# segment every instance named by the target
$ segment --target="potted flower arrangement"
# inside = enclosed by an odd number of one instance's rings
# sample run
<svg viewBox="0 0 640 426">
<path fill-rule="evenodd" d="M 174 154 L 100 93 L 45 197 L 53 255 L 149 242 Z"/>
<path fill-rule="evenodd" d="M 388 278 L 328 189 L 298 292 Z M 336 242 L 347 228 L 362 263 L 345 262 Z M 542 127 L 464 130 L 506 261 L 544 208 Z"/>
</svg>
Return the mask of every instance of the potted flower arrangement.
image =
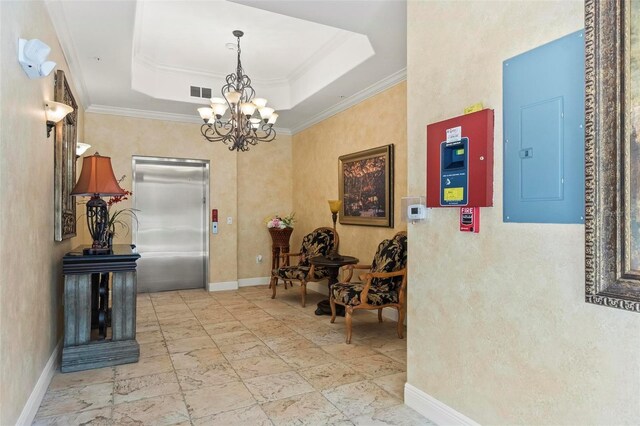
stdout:
<svg viewBox="0 0 640 426">
<path fill-rule="evenodd" d="M 276 215 L 266 220 L 266 224 L 269 229 L 284 229 L 289 228 L 293 229 L 293 226 L 295 222 L 295 213 L 292 213 L 287 216 L 281 217 L 280 215 Z"/>
<path fill-rule="evenodd" d="M 111 197 L 107 202 L 108 210 L 108 224 L 109 246 L 111 246 L 112 239 L 116 234 L 116 224 L 126 231 L 126 236 L 129 232 L 130 228 L 126 220 L 122 220 L 126 217 L 130 217 L 132 222 L 136 224 L 138 223 L 136 212 L 138 210 L 131 208 L 116 209 L 112 207 L 118 203 L 128 200 L 132 193 L 131 191 L 125 190 L 125 194 Z"/>
<path fill-rule="evenodd" d="M 272 239 L 273 247 L 289 247 L 289 241 L 295 222 L 294 213 L 291 213 L 286 216 L 277 215 L 267 218 L 265 222 L 266 224 Z"/>
</svg>

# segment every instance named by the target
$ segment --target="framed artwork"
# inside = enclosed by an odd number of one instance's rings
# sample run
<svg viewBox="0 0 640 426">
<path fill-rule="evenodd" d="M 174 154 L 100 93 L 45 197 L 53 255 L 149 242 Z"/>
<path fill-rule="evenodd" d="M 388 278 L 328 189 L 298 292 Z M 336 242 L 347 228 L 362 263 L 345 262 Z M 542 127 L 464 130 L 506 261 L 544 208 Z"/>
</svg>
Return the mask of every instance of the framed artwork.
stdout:
<svg viewBox="0 0 640 426">
<path fill-rule="evenodd" d="M 342 209 L 340 213 L 340 223 L 347 225 L 359 225 L 389 227 L 393 227 L 394 223 L 393 212 L 393 160 L 394 146 L 392 144 L 339 157 L 339 195 L 342 202 Z"/>
<path fill-rule="evenodd" d="M 615 1 L 586 0 L 585 6 L 586 91 L 585 104 L 585 214 L 585 294 L 587 302 L 640 313 L 640 2 L 627 0 Z"/>
<path fill-rule="evenodd" d="M 71 106 L 74 110 L 62 120 L 56 124 L 54 135 L 54 215 L 54 241 L 60 241 L 76 236 L 76 204 L 74 199 L 70 194 L 76 182 L 76 161 L 77 127 L 77 116 L 78 106 L 73 96 L 63 71 L 57 70 L 55 76 L 54 100 Z"/>
</svg>

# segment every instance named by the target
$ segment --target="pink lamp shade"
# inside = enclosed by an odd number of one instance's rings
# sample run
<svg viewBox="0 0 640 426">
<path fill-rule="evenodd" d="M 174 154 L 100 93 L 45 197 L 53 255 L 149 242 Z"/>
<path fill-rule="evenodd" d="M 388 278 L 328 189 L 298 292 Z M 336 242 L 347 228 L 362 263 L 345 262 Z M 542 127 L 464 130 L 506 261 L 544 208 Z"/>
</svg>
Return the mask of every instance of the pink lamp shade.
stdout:
<svg viewBox="0 0 640 426">
<path fill-rule="evenodd" d="M 101 156 L 97 153 L 83 158 L 83 164 L 80 176 L 70 195 L 92 195 L 109 196 L 124 195 L 125 191 L 120 187 L 113 171 L 110 157 Z"/>
</svg>

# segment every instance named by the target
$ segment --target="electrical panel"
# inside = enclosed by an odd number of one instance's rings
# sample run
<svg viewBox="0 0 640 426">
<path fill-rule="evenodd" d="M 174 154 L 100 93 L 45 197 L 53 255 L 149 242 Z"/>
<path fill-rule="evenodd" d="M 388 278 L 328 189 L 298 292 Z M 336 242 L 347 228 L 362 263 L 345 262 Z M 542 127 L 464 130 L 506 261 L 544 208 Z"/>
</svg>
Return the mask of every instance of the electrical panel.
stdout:
<svg viewBox="0 0 640 426">
<path fill-rule="evenodd" d="M 504 139 L 503 143 L 504 191 L 503 221 L 508 222 L 541 223 L 584 223 L 584 31 L 581 30 L 509 59 L 503 63 Z"/>
</svg>

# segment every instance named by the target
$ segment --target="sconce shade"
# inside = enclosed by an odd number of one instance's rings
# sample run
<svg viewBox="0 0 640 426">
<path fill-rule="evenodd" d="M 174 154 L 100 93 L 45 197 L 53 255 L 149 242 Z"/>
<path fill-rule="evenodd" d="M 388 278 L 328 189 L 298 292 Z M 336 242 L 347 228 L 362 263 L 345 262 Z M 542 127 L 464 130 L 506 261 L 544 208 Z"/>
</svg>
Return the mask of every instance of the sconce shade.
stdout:
<svg viewBox="0 0 640 426">
<path fill-rule="evenodd" d="M 338 213 L 340 210 L 342 206 L 342 201 L 340 200 L 328 200 L 329 205 L 330 207 L 330 211 L 333 213 Z"/>
<path fill-rule="evenodd" d="M 86 143 L 78 142 L 76 145 L 76 156 L 82 156 L 91 146 L 91 145 Z"/>
<path fill-rule="evenodd" d="M 63 103 L 51 101 L 45 101 L 45 108 L 46 120 L 51 122 L 56 123 L 63 119 L 65 116 L 73 111 L 72 107 Z"/>
<path fill-rule="evenodd" d="M 125 191 L 120 187 L 113 171 L 110 157 L 101 156 L 97 153 L 91 156 L 84 157 L 81 174 L 78 181 L 70 195 L 92 195 L 109 196 L 124 195 Z"/>
</svg>

